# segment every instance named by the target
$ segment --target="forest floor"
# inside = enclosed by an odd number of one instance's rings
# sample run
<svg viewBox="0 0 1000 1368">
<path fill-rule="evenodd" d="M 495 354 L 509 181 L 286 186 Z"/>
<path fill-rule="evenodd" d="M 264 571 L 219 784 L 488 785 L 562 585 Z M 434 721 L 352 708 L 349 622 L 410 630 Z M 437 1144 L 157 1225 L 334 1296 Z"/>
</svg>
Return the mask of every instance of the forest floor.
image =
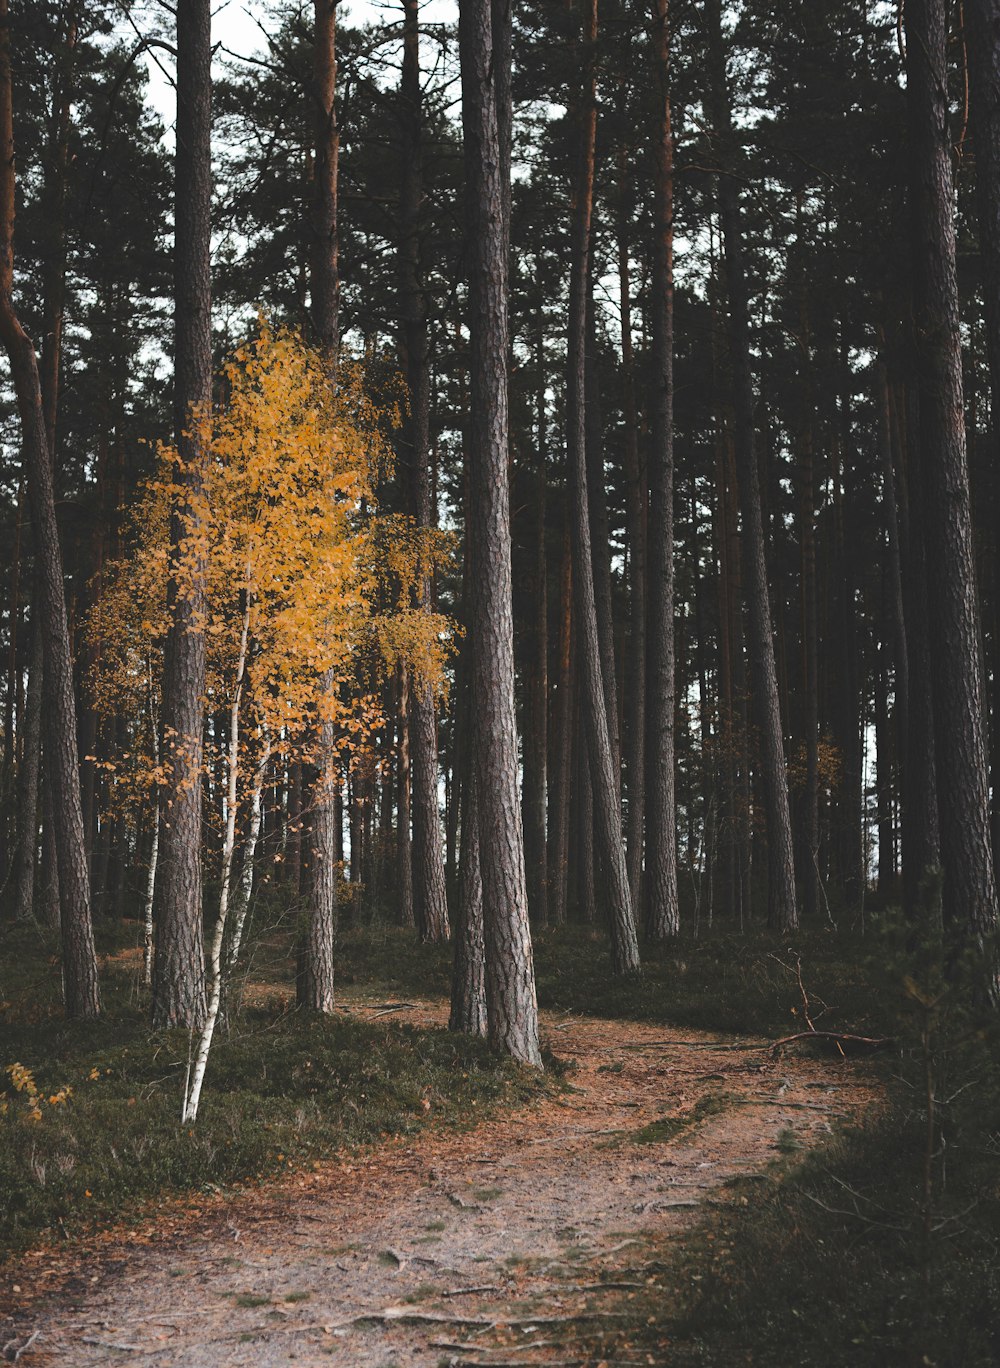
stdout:
<svg viewBox="0 0 1000 1368">
<path fill-rule="evenodd" d="M 782 1167 L 876 1105 L 882 1093 L 876 1076 L 862 1064 L 790 1050 L 774 1059 L 764 1041 L 560 1012 L 542 1013 L 543 1038 L 553 1054 L 573 1064 L 566 1089 L 459 1134 L 431 1131 L 345 1154 L 239 1195 L 211 1196 L 164 1209 L 148 1228 L 112 1230 L 78 1243 L 32 1250 L 20 1259 L 5 1290 L 14 1294 L 9 1319 L 0 1318 L 0 1357 L 30 1365 L 144 1364 L 156 1368 L 234 1368 L 238 1365 L 335 1364 L 348 1368 L 673 1363 L 672 1316 L 723 1245 L 712 1245 L 714 1219 L 780 1177 Z M 443 1025 L 446 1009 L 441 1002 L 416 1001 L 398 1012 L 415 1026 Z M 369 1006 L 364 990 L 354 990 L 347 1002 Z"/>
</svg>

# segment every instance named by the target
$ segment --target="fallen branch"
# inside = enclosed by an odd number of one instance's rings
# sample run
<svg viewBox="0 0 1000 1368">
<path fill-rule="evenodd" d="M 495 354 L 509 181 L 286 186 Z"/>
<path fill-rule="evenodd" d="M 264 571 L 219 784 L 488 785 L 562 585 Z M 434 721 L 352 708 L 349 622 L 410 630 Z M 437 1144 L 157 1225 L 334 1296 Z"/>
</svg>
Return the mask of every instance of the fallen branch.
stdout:
<svg viewBox="0 0 1000 1368">
<path fill-rule="evenodd" d="M 869 1037 L 848 1033 L 812 1029 L 783 1038 L 773 1043 L 770 1048 L 770 1054 L 775 1055 L 783 1046 L 803 1040 L 817 1041 L 824 1040 L 839 1046 L 848 1045 L 865 1047 L 871 1049 L 886 1047 L 894 1043 L 894 1037 Z"/>
<path fill-rule="evenodd" d="M 142 1346 L 135 1344 L 103 1340 L 96 1337 L 88 1336 L 81 1336 L 81 1342 L 87 1344 L 96 1346 L 107 1349 L 111 1349 L 123 1352 L 142 1352 Z"/>
<path fill-rule="evenodd" d="M 755 1050 L 767 1047 L 767 1042 L 730 1043 L 714 1041 L 658 1040 L 639 1044 L 627 1043 L 621 1046 L 622 1049 L 637 1050 L 683 1047 L 701 1049 L 712 1049 L 722 1051 L 732 1051 Z"/>
</svg>

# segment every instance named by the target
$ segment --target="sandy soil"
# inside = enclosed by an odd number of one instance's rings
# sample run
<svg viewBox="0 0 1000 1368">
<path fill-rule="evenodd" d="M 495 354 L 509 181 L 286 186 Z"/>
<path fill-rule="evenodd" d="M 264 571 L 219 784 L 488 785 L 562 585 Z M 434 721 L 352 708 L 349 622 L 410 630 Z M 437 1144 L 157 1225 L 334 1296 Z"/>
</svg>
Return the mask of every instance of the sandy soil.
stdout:
<svg viewBox="0 0 1000 1368">
<path fill-rule="evenodd" d="M 543 1033 L 553 1053 L 574 1060 L 570 1091 L 461 1135 L 432 1133 L 324 1164 L 261 1191 L 199 1203 L 143 1233 L 112 1232 L 79 1248 L 73 1268 L 42 1250 L 24 1259 L 8 1284 L 15 1312 L 0 1328 L 0 1351 L 30 1368 L 136 1363 L 153 1368 L 267 1368 L 287 1364 L 368 1368 L 597 1363 L 579 1350 L 582 1337 L 628 1313 L 629 1301 L 657 1292 L 648 1259 L 685 1236 L 715 1202 L 745 1200 L 733 1178 L 763 1172 L 782 1150 L 821 1143 L 838 1121 L 857 1114 L 877 1097 L 866 1071 L 846 1062 L 789 1053 L 777 1060 L 744 1042 L 653 1026 L 551 1014 L 543 1017 Z M 641 1143 L 635 1133 L 662 1118 L 696 1110 L 697 1120 L 672 1137 Z M 440 1024 L 441 1006 L 427 1002 L 405 1017 L 418 1024 Z"/>
</svg>

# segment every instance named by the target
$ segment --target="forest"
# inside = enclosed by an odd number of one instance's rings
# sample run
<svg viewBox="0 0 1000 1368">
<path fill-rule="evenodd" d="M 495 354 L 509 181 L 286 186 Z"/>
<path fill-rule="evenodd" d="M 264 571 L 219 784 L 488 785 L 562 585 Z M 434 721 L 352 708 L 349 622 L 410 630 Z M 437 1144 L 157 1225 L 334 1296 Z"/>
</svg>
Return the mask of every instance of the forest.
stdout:
<svg viewBox="0 0 1000 1368">
<path fill-rule="evenodd" d="M 394 3 L 0 0 L 0 1361 L 35 1363 L 446 1365 L 991 1365 L 1000 1362 L 1000 408 L 1000 0 L 398 0 Z"/>
</svg>

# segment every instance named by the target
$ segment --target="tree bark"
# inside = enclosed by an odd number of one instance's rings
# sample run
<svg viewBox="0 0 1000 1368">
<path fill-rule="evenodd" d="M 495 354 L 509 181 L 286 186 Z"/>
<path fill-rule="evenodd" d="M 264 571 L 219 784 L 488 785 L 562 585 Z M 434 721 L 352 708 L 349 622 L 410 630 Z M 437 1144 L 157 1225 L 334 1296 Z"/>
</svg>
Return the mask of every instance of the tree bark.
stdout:
<svg viewBox="0 0 1000 1368">
<path fill-rule="evenodd" d="M 174 422 L 177 457 L 174 478 L 178 493 L 171 521 L 171 619 L 164 685 L 162 753 L 169 776 L 163 811 L 160 859 L 161 901 L 154 969 L 153 1026 L 200 1028 L 206 1013 L 201 861 L 203 744 L 206 649 L 203 628 L 206 574 L 204 555 L 198 544 L 203 481 L 208 456 L 206 424 L 210 421 L 212 373 L 211 338 L 211 9 L 209 0 L 177 0 L 177 107 L 175 177 L 175 343 Z"/>
<path fill-rule="evenodd" d="M 413 928 L 416 924 L 414 909 L 411 812 L 410 721 L 411 712 L 409 671 L 403 664 L 399 669 L 398 714 L 397 818 L 397 885 L 398 919 L 402 926 Z"/>
<path fill-rule="evenodd" d="M 653 264 L 651 300 L 653 360 L 652 445 L 649 466 L 649 668 L 646 739 L 648 758 L 646 789 L 646 929 L 653 941 L 677 937 L 680 929 L 676 836 L 675 745 L 674 539 L 673 358 L 673 141 L 669 84 L 670 44 L 668 0 L 656 0 L 653 40 L 658 121 L 655 156 Z"/>
<path fill-rule="evenodd" d="M 584 373 L 584 433 L 592 572 L 601 672 L 613 773 L 620 802 L 621 750 L 611 577 L 611 549 L 606 490 L 606 475 L 600 401 L 600 383 L 592 273 L 588 265 L 586 307 Z M 593 246 L 591 242 L 587 256 L 592 256 Z"/>
<path fill-rule="evenodd" d="M 459 898 L 455 932 L 451 1006 L 449 1029 L 483 1037 L 488 1034 L 485 976 L 483 889 L 480 862 L 479 820 L 475 766 L 469 764 L 463 791 L 464 804 L 459 862 Z"/>
<path fill-rule="evenodd" d="M 570 798 L 573 742 L 574 688 L 575 673 L 573 667 L 572 558 L 568 522 L 564 530 L 560 578 L 560 597 L 553 763 L 553 782 L 549 791 L 548 830 L 550 895 L 549 902 L 551 921 L 556 925 L 565 924 L 567 911 Z"/>
<path fill-rule="evenodd" d="M 403 447 L 409 468 L 412 514 L 419 527 L 432 528 L 436 522 L 430 479 L 430 361 L 426 294 L 421 280 L 420 250 L 423 209 L 423 114 L 419 56 L 419 0 L 404 0 L 402 85 L 403 155 L 401 168 L 399 264 L 403 338 L 410 406 Z M 410 720 L 413 894 L 417 923 L 426 941 L 447 940 L 449 929 L 442 830 L 438 796 L 438 745 L 433 689 L 416 679 L 410 693 Z M 430 574 L 421 575 L 417 593 L 418 607 L 429 613 L 432 607 Z"/>
<path fill-rule="evenodd" d="M 625 740 L 624 751 L 627 805 L 627 846 L 630 889 L 634 908 L 641 905 L 645 798 L 647 629 L 646 612 L 647 543 L 645 498 L 639 448 L 636 404 L 626 186 L 628 177 L 624 146 L 619 153 L 619 186 L 618 263 L 622 353 L 624 469 L 626 509 L 626 531 L 629 565 L 629 642 L 625 681 Z"/>
<path fill-rule="evenodd" d="M 528 919 L 518 781 L 518 752 L 515 726 L 508 434 L 508 260 L 510 225 L 511 96 L 510 89 L 510 8 L 501 0 L 461 0 L 459 27 L 468 222 L 471 405 L 469 543 L 472 692 L 472 745 L 476 774 L 486 953 L 486 990 L 489 1040 L 494 1047 L 534 1067 L 541 1065 L 532 952 Z"/>
<path fill-rule="evenodd" d="M 606 880 L 614 973 L 622 976 L 639 972 L 639 953 L 623 839 L 618 778 L 614 765 L 607 716 L 607 697 L 603 676 L 594 585 L 586 454 L 586 314 L 593 207 L 596 130 L 596 74 L 597 0 L 588 0 L 584 15 L 581 53 L 585 72 L 580 104 L 580 157 L 573 218 L 567 356 L 567 438 L 571 495 L 574 579 L 577 606 L 578 660 L 589 753 L 599 859 Z"/>
<path fill-rule="evenodd" d="M 338 181 L 339 139 L 335 99 L 336 71 L 336 9 L 334 0 L 314 0 L 315 199 L 313 221 L 313 260 L 310 282 L 313 322 L 316 335 L 327 360 L 331 384 L 335 384 L 339 338 L 339 297 Z M 341 781 L 334 723 L 327 718 L 320 717 L 316 748 L 316 773 L 312 793 L 308 922 L 300 950 L 300 972 L 297 978 L 297 1000 L 300 1008 L 330 1014 L 335 1006 L 333 941 L 337 910 L 337 831 L 339 820 L 336 799 Z M 326 698 L 336 687 L 333 670 L 324 675 L 320 694 Z M 354 849 L 352 845 L 352 879 L 354 874 Z"/>
<path fill-rule="evenodd" d="M 997 925 L 997 894 L 991 848 L 978 603 L 976 595 L 963 400 L 962 360 L 956 267 L 951 147 L 948 123 L 945 7 L 942 0 L 909 0 L 905 16 L 907 39 L 907 89 L 911 137 L 916 323 L 921 390 L 920 459 L 925 491 L 930 623 L 935 642 L 932 657 L 935 751 L 943 874 L 943 912 L 950 931 L 961 942 L 975 945 L 990 960 L 985 975 L 987 992 L 995 1002 L 1000 992 L 990 941 Z"/>
<path fill-rule="evenodd" d="M 536 381 L 536 444 L 535 467 L 529 474 L 534 506 L 530 518 L 532 541 L 530 550 L 531 568 L 528 579 L 531 608 L 527 632 L 524 696 L 523 781 L 523 818 L 529 912 L 536 925 L 548 924 L 548 853 L 546 839 L 546 813 L 548 782 L 548 585 L 546 534 L 547 473 L 546 469 L 547 425 L 543 336 L 539 326 L 535 349 Z"/>
<path fill-rule="evenodd" d="M 19 920 L 29 919 L 33 911 L 39 828 L 39 785 L 41 752 L 44 657 L 44 637 L 38 617 L 31 624 L 31 653 L 24 711 L 21 759 L 17 774 L 18 825 L 15 873 L 15 917 Z M 36 588 L 36 610 L 40 607 L 38 590 Z"/>
<path fill-rule="evenodd" d="M 334 368 L 339 340 L 339 308 L 340 298 L 338 208 L 339 135 L 335 98 L 337 68 L 336 45 L 336 0 L 314 0 L 314 56 L 313 79 L 315 136 L 314 153 L 313 255 L 310 288 L 313 323 L 319 343 L 327 352 Z"/>
<path fill-rule="evenodd" d="M 36 349 L 18 319 L 13 302 L 15 185 L 10 38 L 7 0 L 0 0 L 0 336 L 8 353 L 20 418 L 37 562 L 39 622 L 44 642 L 44 691 L 46 720 L 46 758 L 53 799 L 54 829 L 59 867 L 64 988 L 67 1016 L 86 1019 L 98 1016 L 100 1006 L 80 791 L 73 671 L 58 530 L 56 521 L 52 456 L 45 424 Z"/>
<path fill-rule="evenodd" d="M 991 389 L 991 421 L 994 479 L 994 491 L 998 489 L 996 472 L 1000 450 L 1000 3 L 996 0 L 964 0 L 975 168 L 977 211 L 985 309 L 986 337 Z M 992 632 L 991 757 L 992 838 L 994 863 L 1000 858 L 1000 630 Z M 994 539 L 992 591 L 996 616 L 1000 599 L 1000 550 Z M 994 537 L 997 529 L 999 498 L 995 491 L 993 514 Z"/>
</svg>

